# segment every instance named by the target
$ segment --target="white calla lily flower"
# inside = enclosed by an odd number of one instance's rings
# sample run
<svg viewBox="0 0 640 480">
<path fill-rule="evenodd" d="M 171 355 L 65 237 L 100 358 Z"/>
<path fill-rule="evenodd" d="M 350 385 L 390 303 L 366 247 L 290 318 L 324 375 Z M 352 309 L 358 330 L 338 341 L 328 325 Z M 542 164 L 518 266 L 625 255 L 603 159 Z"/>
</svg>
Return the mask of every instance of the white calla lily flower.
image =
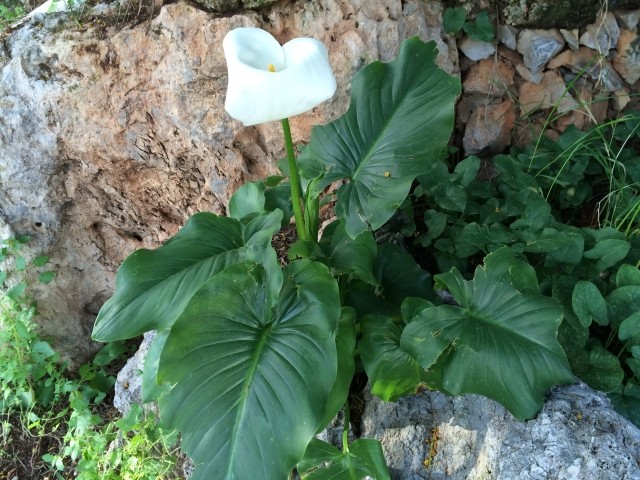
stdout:
<svg viewBox="0 0 640 480">
<path fill-rule="evenodd" d="M 225 37 L 223 44 L 228 70 L 228 88 L 224 109 L 235 119 L 241 121 L 247 126 L 283 119 L 303 113 L 332 97 L 336 89 L 336 81 L 329 62 L 327 49 L 320 41 L 310 38 L 296 38 L 281 46 L 271 34 L 259 28 L 246 27 L 232 30 Z"/>
</svg>

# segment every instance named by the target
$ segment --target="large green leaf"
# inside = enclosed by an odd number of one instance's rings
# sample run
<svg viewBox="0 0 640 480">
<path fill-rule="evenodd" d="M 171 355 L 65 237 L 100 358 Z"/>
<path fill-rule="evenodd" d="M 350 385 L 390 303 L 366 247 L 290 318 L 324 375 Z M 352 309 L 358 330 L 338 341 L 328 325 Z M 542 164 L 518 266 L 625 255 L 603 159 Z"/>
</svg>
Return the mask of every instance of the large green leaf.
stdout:
<svg viewBox="0 0 640 480">
<path fill-rule="evenodd" d="M 356 313 L 351 307 L 343 307 L 341 313 L 338 331 L 336 338 L 337 354 L 337 376 L 328 398 L 326 412 L 324 417 L 320 424 L 319 430 L 324 429 L 331 421 L 344 405 L 347 399 L 355 370 L 356 326 Z"/>
<path fill-rule="evenodd" d="M 439 387 L 453 394 L 477 393 L 499 401 L 518 419 L 532 418 L 543 405 L 546 392 L 552 385 L 574 381 L 563 350 L 555 339 L 562 316 L 562 309 L 553 299 L 534 294 L 520 294 L 504 275 L 505 268 L 496 267 L 496 279 L 489 267 L 478 267 L 472 281 L 465 281 L 457 270 L 436 276 L 436 284 L 448 290 L 459 306 L 444 305 L 425 309 L 405 327 L 401 340 L 403 350 L 409 352 L 423 368 L 442 368 L 442 382 Z"/>
<path fill-rule="evenodd" d="M 371 439 L 359 439 L 349 445 L 348 451 L 340 451 L 334 446 L 315 438 L 308 446 L 304 459 L 297 467 L 302 480 L 361 480 L 367 478 L 379 480 L 390 480 L 390 475 L 384 459 L 380 441 Z"/>
<path fill-rule="evenodd" d="M 415 393 L 426 386 L 430 379 L 428 375 L 410 354 L 401 347 L 402 323 L 384 315 L 369 315 L 361 319 L 362 337 L 358 343 L 358 350 L 371 386 L 372 393 L 386 401 L 395 401 L 402 396 Z"/>
<path fill-rule="evenodd" d="M 164 422 L 182 432 L 182 447 L 198 466 L 191 479 L 284 479 L 302 457 L 325 415 L 327 397 L 335 382 L 337 369 L 336 336 L 340 311 L 337 283 L 322 264 L 306 260 L 291 262 L 284 270 L 279 296 L 274 298 L 269 293 L 269 276 L 262 265 L 250 263 L 236 264 L 210 280 L 196 294 L 172 328 L 161 355 L 158 381 L 173 384 L 172 391 L 160 398 L 160 411 Z"/>
<path fill-rule="evenodd" d="M 431 285 L 430 274 L 420 268 L 413 257 L 402 248 L 396 245 L 387 243 L 379 246 L 374 266 L 376 285 L 365 284 L 356 280 L 348 284 L 346 303 L 354 307 L 360 316 L 371 314 L 392 314 L 399 313 L 399 308 L 406 297 L 430 298 L 434 297 Z"/>
<path fill-rule="evenodd" d="M 336 220 L 325 228 L 320 242 L 320 246 L 329 259 L 329 263 L 334 274 L 353 274 L 362 281 L 372 284 L 377 283 L 373 270 L 377 252 L 377 246 L 372 232 L 368 230 L 353 238 L 347 235 L 344 223 Z"/>
<path fill-rule="evenodd" d="M 349 179 L 348 183 L 340 187 L 337 194 L 336 215 L 345 221 L 347 233 L 353 238 L 369 227 L 376 229 L 389 220 L 408 194 L 412 182 L 417 176 L 427 172 L 428 163 L 436 160 L 442 149 L 446 147 L 453 127 L 454 101 L 460 90 L 459 80 L 439 69 L 435 63 L 437 52 L 434 42 L 424 43 L 415 37 L 404 42 L 395 61 L 387 64 L 375 62 L 362 69 L 353 79 L 351 87 L 352 96 L 349 110 L 339 119 L 325 126 L 315 126 L 312 131 L 311 140 L 299 159 L 302 174 L 308 178 L 322 178 L 317 187 L 321 189 L 338 180 Z"/>
<path fill-rule="evenodd" d="M 140 249 L 133 253 L 123 262 L 116 276 L 115 294 L 102 306 L 95 323 L 92 336 L 97 341 L 111 341 L 132 338 L 150 330 L 168 328 L 184 309 L 192 296 L 205 282 L 228 266 L 246 258 L 259 259 L 264 256 L 272 256 L 269 243 L 271 237 L 280 227 L 282 212 L 277 211 L 257 216 L 246 223 L 235 219 L 219 216 L 206 212 L 195 214 L 177 234 L 162 246 L 154 250 Z"/>
<path fill-rule="evenodd" d="M 159 363 L 161 354 L 169 334 L 169 330 L 161 330 L 156 333 L 147 351 L 144 361 L 144 365 L 142 373 L 142 402 L 146 403 L 158 400 L 162 394 L 170 390 L 170 385 L 166 383 L 160 386 L 157 381 L 157 374 L 159 367 Z"/>
</svg>

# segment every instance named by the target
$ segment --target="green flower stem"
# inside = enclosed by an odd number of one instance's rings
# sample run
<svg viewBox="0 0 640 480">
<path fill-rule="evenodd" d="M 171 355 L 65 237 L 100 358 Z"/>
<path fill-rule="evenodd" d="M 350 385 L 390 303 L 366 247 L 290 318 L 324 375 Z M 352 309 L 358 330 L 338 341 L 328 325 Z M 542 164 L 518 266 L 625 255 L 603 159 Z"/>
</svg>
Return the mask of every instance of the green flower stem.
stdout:
<svg viewBox="0 0 640 480">
<path fill-rule="evenodd" d="M 343 453 L 349 453 L 348 441 L 348 437 L 350 422 L 350 411 L 349 400 L 345 401 L 343 409 L 344 413 L 343 430 Z"/>
<path fill-rule="evenodd" d="M 296 227 L 299 239 L 304 240 L 309 240 L 308 236 L 301 205 L 302 200 L 299 176 L 293 145 L 289 123 L 287 118 L 281 120 L 285 142 L 285 147 L 288 159 L 290 183 L 291 187 L 291 194 Z"/>
</svg>

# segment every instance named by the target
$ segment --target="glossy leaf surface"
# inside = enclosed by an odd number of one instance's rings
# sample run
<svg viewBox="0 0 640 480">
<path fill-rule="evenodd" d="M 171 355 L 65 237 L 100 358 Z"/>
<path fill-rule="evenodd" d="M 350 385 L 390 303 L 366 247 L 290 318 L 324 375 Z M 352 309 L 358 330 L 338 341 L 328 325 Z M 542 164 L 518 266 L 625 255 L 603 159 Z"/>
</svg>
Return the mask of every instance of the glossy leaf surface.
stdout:
<svg viewBox="0 0 640 480">
<path fill-rule="evenodd" d="M 302 462 L 297 466 L 302 480 L 361 480 L 365 478 L 372 478 L 378 480 L 389 480 L 390 476 L 384 458 L 380 442 L 372 439 L 359 439 L 350 444 L 348 452 L 342 452 L 332 445 L 322 441 L 314 439 L 309 445 Z"/>
<path fill-rule="evenodd" d="M 195 214 L 177 234 L 162 246 L 154 250 L 140 249 L 128 256 L 117 272 L 115 293 L 100 310 L 91 336 L 98 341 L 111 341 L 132 338 L 150 330 L 168 328 L 184 309 L 192 296 L 205 282 L 228 266 L 246 258 L 258 259 L 274 255 L 270 250 L 270 236 L 280 228 L 282 213 L 278 211 L 256 217 L 246 224 L 235 219 L 219 216 L 206 212 Z"/>
<path fill-rule="evenodd" d="M 182 432 L 182 447 L 198 466 L 191 479 L 224 480 L 247 478 L 284 479 L 300 459 L 326 413 L 327 396 L 335 383 L 337 366 L 336 334 L 340 312 L 337 284 L 323 265 L 307 260 L 291 262 L 283 271 L 283 281 L 276 297 L 270 293 L 269 276 L 263 266 L 250 263 L 237 264 L 211 279 L 192 299 L 170 332 L 161 355 L 158 376 L 159 383 L 168 382 L 173 385 L 172 390 L 160 399 L 160 411 L 164 422 Z"/>
<path fill-rule="evenodd" d="M 338 180 L 349 179 L 348 183 L 339 188 L 337 195 L 336 213 L 346 224 L 346 232 L 354 238 L 370 226 L 376 230 L 389 219 L 407 196 L 412 182 L 417 176 L 426 173 L 428 163 L 436 158 L 448 142 L 453 125 L 453 107 L 455 98 L 460 92 L 459 81 L 438 68 L 435 63 L 437 52 L 434 42 L 424 43 L 415 37 L 404 42 L 395 61 L 387 64 L 375 62 L 362 69 L 353 79 L 351 103 L 347 113 L 329 125 L 313 127 L 310 143 L 299 158 L 302 175 L 310 179 L 322 177 L 317 189 L 321 189 Z"/>
<path fill-rule="evenodd" d="M 453 394 L 477 393 L 499 401 L 518 419 L 532 418 L 542 406 L 546 392 L 554 384 L 573 382 L 573 377 L 563 350 L 555 339 L 562 317 L 562 310 L 554 300 L 540 295 L 525 295 L 516 290 L 503 275 L 505 269 L 496 267 L 498 278 L 493 278 L 492 269 L 478 266 L 472 281 L 466 281 L 456 270 L 436 276 L 436 284 L 447 289 L 460 306 L 444 305 L 426 309 L 412 320 L 403 331 L 401 344 L 424 369 L 442 368 L 442 388 Z"/>
</svg>

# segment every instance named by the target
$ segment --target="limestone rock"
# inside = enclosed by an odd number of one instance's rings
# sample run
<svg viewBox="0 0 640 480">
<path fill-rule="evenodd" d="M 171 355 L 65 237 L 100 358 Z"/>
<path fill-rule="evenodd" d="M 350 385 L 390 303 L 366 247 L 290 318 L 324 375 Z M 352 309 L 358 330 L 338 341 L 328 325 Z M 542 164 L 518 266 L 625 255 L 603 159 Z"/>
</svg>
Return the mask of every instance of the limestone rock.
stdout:
<svg viewBox="0 0 640 480">
<path fill-rule="evenodd" d="M 508 48 L 512 50 L 516 50 L 517 46 L 517 29 L 508 25 L 499 25 L 497 29 L 497 37 L 500 42 Z"/>
<path fill-rule="evenodd" d="M 555 28 L 571 28 L 582 27 L 594 21 L 602 6 L 601 0 L 538 0 L 534 1 L 510 0 L 503 0 L 501 4 L 501 14 L 507 24 L 517 27 L 538 28 L 542 29 Z"/>
<path fill-rule="evenodd" d="M 537 84 L 540 84 L 543 78 L 543 72 L 538 72 L 534 73 L 529 70 L 524 64 L 516 64 L 516 70 L 518 73 L 525 81 Z"/>
<path fill-rule="evenodd" d="M 339 86 L 335 97 L 312 111 L 290 120 L 295 142 L 308 140 L 312 125 L 331 121 L 347 109 L 350 80 L 359 69 L 373 60 L 394 60 L 401 41 L 413 35 L 436 41 L 440 53 L 438 63 L 450 72 L 458 71 L 457 51 L 442 40 L 441 22 L 443 6 L 438 2 L 383 0 L 277 2 L 267 9 L 217 17 L 181 1 L 164 6 L 157 17 L 136 25 L 94 22 L 82 29 L 70 28 L 74 20 L 61 14 L 36 17 L 4 38 L 0 48 L 0 226 L 7 223 L 17 233 L 33 236 L 31 248 L 50 257 L 58 276 L 37 296 L 43 333 L 53 338 L 56 348 L 75 362 L 82 362 L 99 347 L 88 340 L 97 312 L 113 291 L 115 271 L 126 256 L 137 248 L 155 248 L 177 231 L 191 214 L 201 211 L 224 213 L 228 197 L 242 182 L 274 172 L 277 160 L 283 156 L 283 145 L 278 122 L 247 128 L 229 118 L 223 108 L 227 78 L 221 40 L 230 29 L 242 26 L 266 27 L 281 43 L 298 36 L 316 37 L 327 46 Z"/>
<path fill-rule="evenodd" d="M 635 84 L 640 78 L 640 38 L 637 29 L 633 31 L 627 30 L 622 30 L 618 41 L 616 54 L 613 60 L 613 68 L 623 77 L 625 81 L 631 85 Z"/>
<path fill-rule="evenodd" d="M 463 142 L 464 151 L 466 155 L 481 153 L 498 153 L 505 149 L 511 142 L 511 135 L 516 117 L 515 106 L 511 100 L 506 100 L 498 105 L 485 105 L 478 108 L 473 112 L 466 126 Z"/>
<path fill-rule="evenodd" d="M 279 0 L 193 0 L 202 6 L 215 12 L 222 13 L 239 10 L 243 8 L 249 9 L 265 7 L 278 1 Z"/>
<path fill-rule="evenodd" d="M 535 419 L 524 422 L 516 421 L 503 407 L 492 401 L 476 395 L 452 397 L 433 392 L 403 398 L 395 403 L 385 403 L 366 394 L 366 405 L 362 422 L 362 436 L 380 439 L 393 480 L 445 479 L 450 480 L 534 480 L 544 479 L 617 480 L 624 478 L 640 478 L 640 430 L 613 410 L 608 398 L 583 384 L 553 388 L 543 409 Z"/>
<path fill-rule="evenodd" d="M 625 29 L 630 30 L 634 30 L 638 25 L 640 21 L 640 9 L 635 10 L 618 10 L 613 13 L 619 20 L 621 24 Z"/>
<path fill-rule="evenodd" d="M 519 90 L 519 99 L 522 115 L 526 115 L 537 109 L 544 109 L 554 107 L 558 113 L 563 113 L 577 108 L 578 104 L 568 91 L 566 86 L 560 74 L 554 71 L 549 71 L 544 73 L 541 84 L 537 84 L 526 82 L 522 84 Z"/>
<path fill-rule="evenodd" d="M 580 43 L 592 49 L 597 50 L 600 54 L 607 55 L 610 49 L 616 46 L 620 33 L 620 29 L 614 16 L 611 12 L 607 12 L 598 18 L 595 23 L 588 25 L 580 38 Z"/>
<path fill-rule="evenodd" d="M 142 372 L 144 368 L 144 361 L 150 346 L 155 336 L 155 331 L 145 333 L 143 340 L 135 354 L 130 358 L 122 369 L 118 373 L 114 387 L 114 394 L 113 405 L 124 417 L 134 404 L 142 404 Z M 156 407 L 145 403 L 145 407 L 155 409 Z"/>
<path fill-rule="evenodd" d="M 465 37 L 458 45 L 458 47 L 466 57 L 473 61 L 485 59 L 492 55 L 495 51 L 495 46 L 491 43 L 473 39 L 469 37 Z"/>
<path fill-rule="evenodd" d="M 567 44 L 571 50 L 578 50 L 580 46 L 579 39 L 579 29 L 574 29 L 570 30 L 564 29 L 560 29 L 560 32 Z"/>
<path fill-rule="evenodd" d="M 623 110 L 631 101 L 631 98 L 628 91 L 625 89 L 613 92 L 612 99 L 612 104 L 615 110 L 619 112 Z"/>
<path fill-rule="evenodd" d="M 549 68 L 554 69 L 563 66 L 568 68 L 575 73 L 581 74 L 586 73 L 595 81 L 603 86 L 604 91 L 612 92 L 624 88 L 622 80 L 612 66 L 608 59 L 601 57 L 596 51 L 586 47 L 580 47 L 578 51 L 566 50 L 549 62 Z M 634 68 L 633 64 L 630 68 Z"/>
<path fill-rule="evenodd" d="M 555 30 L 535 30 L 527 29 L 520 32 L 517 43 L 517 50 L 523 55 L 523 59 L 526 66 L 534 74 L 541 71 L 547 63 L 551 59 L 564 47 L 565 42 L 559 31 Z"/>
<path fill-rule="evenodd" d="M 493 59 L 485 59 L 471 66 L 463 83 L 463 91 L 466 93 L 480 93 L 498 96 L 504 95 L 509 87 L 513 85 L 514 70 L 501 61 Z"/>
</svg>

